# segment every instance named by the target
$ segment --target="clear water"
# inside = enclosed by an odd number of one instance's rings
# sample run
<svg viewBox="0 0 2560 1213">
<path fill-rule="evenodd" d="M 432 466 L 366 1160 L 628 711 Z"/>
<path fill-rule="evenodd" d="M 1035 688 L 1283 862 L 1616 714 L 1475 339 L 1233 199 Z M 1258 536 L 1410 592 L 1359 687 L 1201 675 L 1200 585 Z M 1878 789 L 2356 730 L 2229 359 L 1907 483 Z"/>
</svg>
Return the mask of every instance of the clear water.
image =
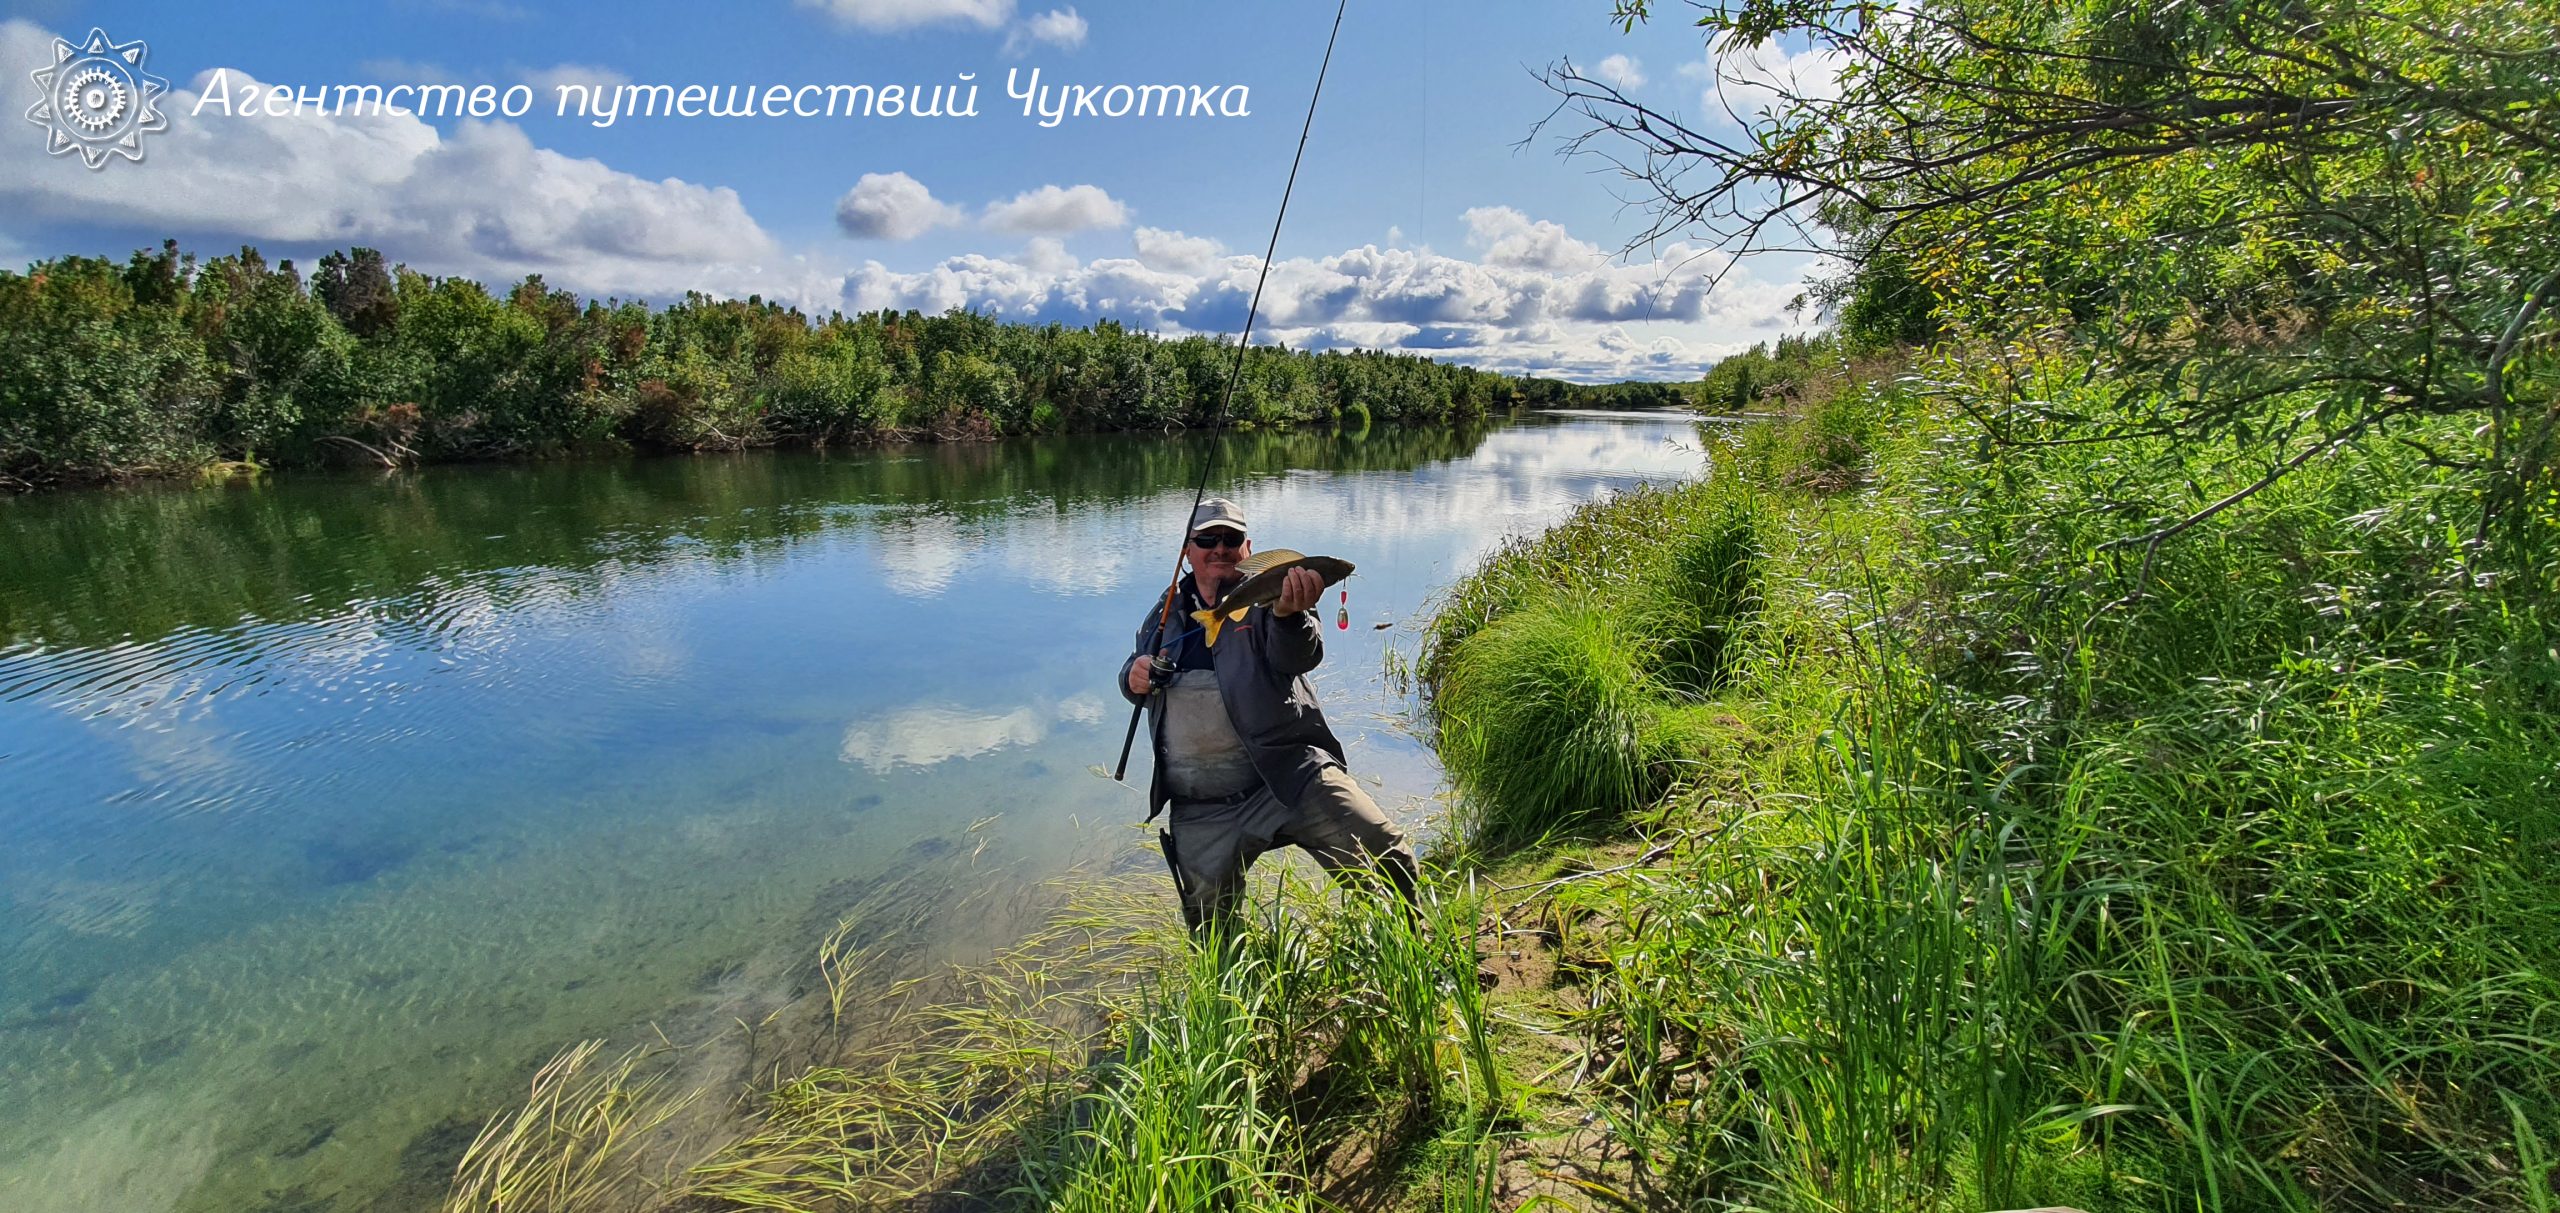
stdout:
<svg viewBox="0 0 2560 1213">
<path fill-rule="evenodd" d="M 157 488 L 0 500 L 0 1208 L 35 1213 L 428 1209 L 462 1139 L 565 1043 L 638 1030 L 709 1031 L 789 999 L 818 937 L 862 882 L 927 867 L 996 895 L 930 925 L 952 957 L 1002 944 L 1026 919 L 1000 907 L 1082 858 L 1123 859 L 1140 846 L 1138 793 L 1088 771 L 1113 762 L 1128 715 L 1109 682 L 1169 565 L 1202 444 L 1110 436 L 825 455 L 788 453 L 293 479 L 207 490 Z M 1381 673 L 1384 645 L 1410 650 L 1425 601 L 1499 542 L 1618 487 L 1698 475 L 1698 430 L 1664 417 L 1539 417 L 1468 434 L 1239 435 L 1226 440 L 1216 486 L 1250 512 L 1258 541 L 1353 559 L 1346 631 L 1330 593 L 1320 693 L 1359 773 L 1409 825 L 1427 814 L 1439 778 Z"/>
</svg>

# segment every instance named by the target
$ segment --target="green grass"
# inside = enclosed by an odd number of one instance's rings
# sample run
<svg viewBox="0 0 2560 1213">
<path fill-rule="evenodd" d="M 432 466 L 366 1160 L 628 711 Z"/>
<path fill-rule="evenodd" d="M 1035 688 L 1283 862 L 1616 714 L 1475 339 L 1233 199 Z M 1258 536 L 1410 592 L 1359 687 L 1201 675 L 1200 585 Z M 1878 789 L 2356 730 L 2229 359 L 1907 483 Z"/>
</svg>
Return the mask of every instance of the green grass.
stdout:
<svg viewBox="0 0 2560 1213">
<path fill-rule="evenodd" d="M 1595 1075 L 1548 1114 L 1614 1117 L 1645 1202 L 1660 1207 L 1961 1210 L 2056 1203 L 2091 1209 L 2544 1209 L 2554 1202 L 2548 1136 L 2560 1113 L 2560 874 L 2560 660 L 2552 517 L 2533 518 L 2488 545 L 2465 533 L 2478 508 L 2455 477 L 2394 443 L 2350 451 L 2146 554 L 2106 546 L 2211 502 L 2252 475 L 2240 451 L 2147 445 L 2003 449 L 1898 388 L 1851 387 L 1801 421 L 1749 432 L 1720 451 L 1710 484 L 1608 502 L 1510 550 L 1452 594 L 1421 665 L 1454 773 L 1481 816 L 1518 802 L 1623 804 L 1628 769 L 1552 761 L 1559 747 L 1476 744 L 1481 719 L 1536 712 L 1537 700 L 1476 671 L 1521 662 L 1514 627 L 1609 639 L 1577 703 L 1680 702 L 1689 766 L 1621 820 L 1669 850 L 1668 860 L 1550 892 L 1542 914 L 1609 925 L 1558 945 L 1574 963 L 1539 1009 L 1550 1027 L 1579 1034 Z M 1665 597 L 1715 581 L 1680 571 L 1688 553 L 1745 552 L 1747 593 L 1718 593 L 1715 677 L 1671 674 L 1689 627 Z M 1723 533 L 1747 513 L 1750 541 Z"/>
<path fill-rule="evenodd" d="M 1640 491 L 1583 511 L 1558 528 L 1512 545 L 1445 598 L 1418 664 L 1444 765 L 1467 792 L 1457 823 L 1472 846 L 1494 855 L 1597 830 L 1617 829 L 1696 770 L 1714 740 L 1713 713 L 1696 710 L 1729 680 L 1743 656 L 1758 609 L 1761 506 L 1746 485 L 1680 494 Z"/>
<path fill-rule="evenodd" d="M 1659 792 L 1646 761 L 1647 729 L 1657 705 L 1649 648 L 1639 643 L 1616 613 L 1588 595 L 1559 594 L 1526 606 L 1488 625 L 1449 661 L 1440 682 L 1440 739 L 1444 763 L 1475 792 L 1467 827 L 1478 843 L 1490 847 L 1520 846 L 1601 818 L 1620 819 Z"/>
</svg>

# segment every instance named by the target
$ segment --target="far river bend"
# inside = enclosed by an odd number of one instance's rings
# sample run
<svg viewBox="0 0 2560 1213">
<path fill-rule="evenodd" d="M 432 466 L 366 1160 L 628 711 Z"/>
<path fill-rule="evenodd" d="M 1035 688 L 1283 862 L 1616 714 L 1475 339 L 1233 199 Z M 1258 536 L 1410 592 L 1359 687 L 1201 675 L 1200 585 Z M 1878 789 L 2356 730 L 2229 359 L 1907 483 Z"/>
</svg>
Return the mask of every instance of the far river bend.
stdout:
<svg viewBox="0 0 2560 1213">
<path fill-rule="evenodd" d="M 157 487 L 0 500 L 0 1205 L 25 1213 L 410 1213 L 432 1207 L 456 1145 L 562 1045 L 657 1024 L 716 1026 L 784 999 L 829 922 L 828 891 L 906 865 L 1033 889 L 1078 861 L 1124 862 L 1139 845 L 1140 795 L 1088 771 L 1112 763 L 1128 713 L 1109 680 L 1170 561 L 1202 443 L 1110 435 L 823 454 L 796 452 L 295 477 L 211 490 Z M 1346 631 L 1335 591 L 1320 606 L 1329 653 L 1315 680 L 1354 769 L 1409 828 L 1433 815 L 1440 774 L 1382 673 L 1386 645 L 1410 656 L 1425 603 L 1497 544 L 1616 489 L 1700 475 L 1700 427 L 1659 415 L 1542 414 L 1468 433 L 1232 435 L 1212 487 L 1249 511 L 1257 542 L 1353 559 Z M 1025 928 L 1016 916 L 974 913 L 934 927 L 950 957 L 982 954 Z"/>
</svg>

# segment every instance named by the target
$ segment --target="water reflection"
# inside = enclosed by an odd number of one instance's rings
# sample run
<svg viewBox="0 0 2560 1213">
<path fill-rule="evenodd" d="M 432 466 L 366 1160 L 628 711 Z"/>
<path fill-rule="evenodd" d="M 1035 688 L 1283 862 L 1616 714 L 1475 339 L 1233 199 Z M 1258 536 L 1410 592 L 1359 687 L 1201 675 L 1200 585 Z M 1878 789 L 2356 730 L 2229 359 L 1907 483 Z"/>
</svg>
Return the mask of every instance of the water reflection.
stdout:
<svg viewBox="0 0 2560 1213">
<path fill-rule="evenodd" d="M 0 949 L 0 1207 L 51 1210 L 70 1192 L 124 1192 L 119 1210 L 362 1209 L 420 1182 L 399 1160 L 501 1102 L 562 1041 L 699 1019 L 707 1031 L 785 1000 L 842 890 L 942 861 L 980 865 L 961 883 L 1030 888 L 1078 854 L 1127 848 L 1136 792 L 1082 772 L 1117 753 L 1124 713 L 1109 680 L 1171 558 L 1203 444 L 1120 436 L 821 455 L 773 454 L 310 478 L 210 491 L 154 490 L 0 500 Z M 1417 618 L 1433 592 L 1499 542 L 1612 488 L 1697 474 L 1696 434 L 1661 419 L 1539 418 L 1468 433 L 1229 436 L 1217 487 L 1252 514 L 1259 540 L 1352 558 L 1352 631 L 1329 631 L 1320 691 L 1359 771 L 1390 810 L 1412 816 L 1438 780 L 1381 674 L 1383 646 L 1407 635 L 1366 621 Z M 937 925 L 958 937 L 1000 929 L 984 915 Z M 959 833 L 997 810 L 1004 818 L 960 846 Z M 704 974 L 769 973 L 759 986 Z"/>
<path fill-rule="evenodd" d="M 843 759 L 881 773 L 903 767 L 928 767 L 954 759 L 978 757 L 1004 748 L 1034 745 L 1046 738 L 1056 723 L 1090 725 L 1102 721 L 1105 709 L 1098 695 L 1078 695 L 1048 706 L 1024 706 L 998 715 L 936 704 L 900 709 L 884 719 L 853 725 L 847 732 L 840 752 Z"/>
<path fill-rule="evenodd" d="M 152 485 L 115 492 L 0 499 L 0 525 L 11 541 L 0 553 L 0 652 L 156 640 L 186 629 L 222 631 L 251 618 L 275 623 L 335 615 L 371 600 L 390 628 L 430 633 L 447 622 L 444 595 L 460 587 L 484 587 L 509 607 L 557 580 L 520 584 L 507 571 L 537 569 L 598 579 L 642 565 L 750 562 L 791 544 L 867 527 L 918 551 L 903 557 L 930 583 L 942 552 L 969 546 L 967 527 L 1012 515 L 1134 503 L 1196 477 L 1201 444 L 1149 437 L 1109 436 L 813 456 L 764 453 L 496 468 L 446 468 L 409 476 L 306 477 L 206 491 Z M 1491 431 L 1482 429 L 1356 436 L 1262 432 L 1228 435 L 1218 455 L 1220 468 L 1244 481 L 1308 469 L 1338 472 L 1404 471 L 1469 455 Z M 23 662 L 0 667 L 0 698 L 26 693 Z"/>
</svg>

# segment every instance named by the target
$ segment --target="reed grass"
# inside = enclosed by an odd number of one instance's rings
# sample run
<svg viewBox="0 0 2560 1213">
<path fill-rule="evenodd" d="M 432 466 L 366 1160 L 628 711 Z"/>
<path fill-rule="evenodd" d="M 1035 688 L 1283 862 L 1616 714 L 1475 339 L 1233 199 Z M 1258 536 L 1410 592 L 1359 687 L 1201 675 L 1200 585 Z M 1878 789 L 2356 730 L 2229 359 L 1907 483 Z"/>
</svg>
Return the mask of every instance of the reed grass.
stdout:
<svg viewBox="0 0 2560 1213">
<path fill-rule="evenodd" d="M 654 1194 L 633 1162 L 635 1149 L 697 1099 L 700 1090 L 675 1090 L 658 1060 L 659 1050 L 633 1049 L 611 1062 L 599 1062 L 604 1042 L 587 1041 L 563 1051 L 534 1076 L 527 1101 L 510 1115 L 493 1118 L 464 1153 L 444 1207 L 445 1213 L 585 1213 L 642 1207 Z"/>
</svg>

